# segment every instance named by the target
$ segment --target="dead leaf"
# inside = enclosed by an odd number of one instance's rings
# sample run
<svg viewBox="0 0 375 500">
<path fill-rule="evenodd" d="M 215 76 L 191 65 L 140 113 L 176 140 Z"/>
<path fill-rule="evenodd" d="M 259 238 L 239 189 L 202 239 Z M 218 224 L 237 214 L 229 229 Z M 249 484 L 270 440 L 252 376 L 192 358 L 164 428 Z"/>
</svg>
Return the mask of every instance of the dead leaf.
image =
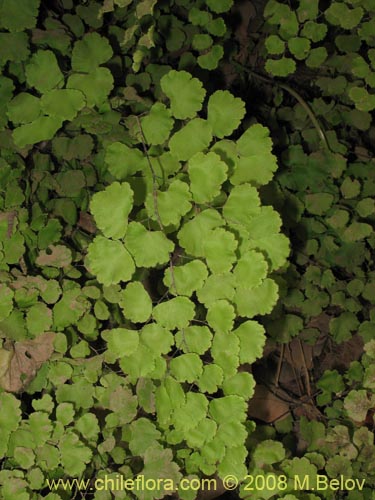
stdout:
<svg viewBox="0 0 375 500">
<path fill-rule="evenodd" d="M 48 250 L 42 250 L 39 254 L 35 261 L 37 265 L 42 266 L 50 266 L 59 268 L 69 266 L 72 261 L 72 255 L 70 249 L 63 245 L 49 245 Z"/>
<path fill-rule="evenodd" d="M 265 386 L 260 384 L 256 384 L 254 395 L 250 401 L 248 407 L 248 415 L 253 418 L 263 421 L 267 423 L 272 423 L 280 419 L 285 418 L 290 414 L 289 403 L 278 397 Z"/>
<path fill-rule="evenodd" d="M 294 366 L 296 371 L 300 374 L 304 374 L 305 369 L 311 370 L 313 367 L 313 346 L 300 341 L 300 338 L 294 338 L 289 344 L 289 348 L 285 352 L 285 360 L 290 364 Z"/>
<path fill-rule="evenodd" d="M 10 357 L 7 369 L 3 370 L 0 380 L 0 387 L 9 392 L 16 393 L 25 389 L 28 384 L 32 381 L 41 365 L 50 358 L 54 351 L 53 345 L 55 334 L 51 332 L 40 334 L 36 339 L 17 342 L 7 348 L 0 348 L 0 357 L 5 358 Z M 5 353 L 11 351 L 11 357 Z"/>
<path fill-rule="evenodd" d="M 15 210 L 11 210 L 13 211 L 0 212 L 0 224 L 4 222 L 7 224 L 7 232 L 6 236 L 9 240 L 12 237 L 13 231 L 14 226 L 17 219 L 17 211 Z"/>
<path fill-rule="evenodd" d="M 318 369 L 318 373 L 322 375 L 325 370 L 332 370 L 336 369 L 341 372 L 347 371 L 351 363 L 359 359 L 363 353 L 363 348 L 364 342 L 362 337 L 358 334 L 354 334 L 349 340 L 338 344 L 331 342 L 329 347 L 320 357 Z"/>
<path fill-rule="evenodd" d="M 89 213 L 82 211 L 80 211 L 79 219 L 76 225 L 88 233 L 93 234 L 97 232 L 97 230 L 94 219 Z"/>
</svg>

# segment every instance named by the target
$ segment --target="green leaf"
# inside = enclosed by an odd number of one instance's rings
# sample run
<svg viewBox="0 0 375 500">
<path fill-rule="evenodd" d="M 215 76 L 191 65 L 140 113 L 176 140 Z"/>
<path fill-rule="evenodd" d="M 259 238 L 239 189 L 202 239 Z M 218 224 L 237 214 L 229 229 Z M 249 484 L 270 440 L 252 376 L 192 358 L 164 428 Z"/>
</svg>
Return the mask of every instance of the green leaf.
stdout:
<svg viewBox="0 0 375 500">
<path fill-rule="evenodd" d="M 233 333 L 239 339 L 240 347 L 240 364 L 248 363 L 251 364 L 255 362 L 255 360 L 261 357 L 265 343 L 265 331 L 262 325 L 255 321 L 250 321 L 250 320 L 241 324 Z"/>
<path fill-rule="evenodd" d="M 285 49 L 285 42 L 277 35 L 269 35 L 265 40 L 265 46 L 269 54 L 275 55 L 278 54 L 283 54 Z"/>
<path fill-rule="evenodd" d="M 326 370 L 323 375 L 317 383 L 317 387 L 329 393 L 340 393 L 345 389 L 345 385 L 342 377 L 337 370 Z"/>
<path fill-rule="evenodd" d="M 240 422 L 246 420 L 247 406 L 243 398 L 235 395 L 231 395 L 211 400 L 209 407 L 209 413 L 214 420 L 219 424 L 224 424 L 232 422 Z"/>
<path fill-rule="evenodd" d="M 112 57 L 113 52 L 107 38 L 102 37 L 97 33 L 94 32 L 85 34 L 83 38 L 75 43 L 73 49 L 71 62 L 73 71 L 90 73 L 95 67 L 105 63 Z"/>
<path fill-rule="evenodd" d="M 170 289 L 170 293 L 177 295 L 185 295 L 189 297 L 194 293 L 192 292 L 199 290 L 203 285 L 208 275 L 207 267 L 201 260 L 194 260 L 181 266 L 173 267 L 173 273 L 171 268 L 166 269 L 163 282 Z"/>
<path fill-rule="evenodd" d="M 162 103 L 156 102 L 151 108 L 149 114 L 141 119 L 141 126 L 147 144 L 154 145 L 162 144 L 169 138 L 174 122 L 169 109 Z"/>
<path fill-rule="evenodd" d="M 309 54 L 311 46 L 311 42 L 308 38 L 298 37 L 293 37 L 288 40 L 288 47 L 290 51 L 294 56 L 297 60 L 301 60 L 306 59 L 306 58 Z"/>
<path fill-rule="evenodd" d="M 311 68 L 317 68 L 323 64 L 325 62 L 328 57 L 328 53 L 326 48 L 324 47 L 318 47 L 310 50 L 310 51 L 307 58 L 306 59 L 306 66 L 310 67 Z"/>
<path fill-rule="evenodd" d="M 32 467 L 34 465 L 35 461 L 35 456 L 34 452 L 30 448 L 22 447 L 15 447 L 14 452 L 14 458 L 19 465 L 21 469 L 28 469 Z"/>
<path fill-rule="evenodd" d="M 375 109 L 375 96 L 369 93 L 365 87 L 352 86 L 348 93 L 349 96 L 355 104 L 356 108 L 361 111 L 367 112 Z"/>
<path fill-rule="evenodd" d="M 121 300 L 119 304 L 123 311 L 125 319 L 128 319 L 134 322 L 146 322 L 151 315 L 152 309 L 152 302 L 149 295 L 142 284 L 139 282 L 132 282 L 127 285 L 125 290 L 123 291 Z"/>
<path fill-rule="evenodd" d="M 264 465 L 271 465 L 282 461 L 285 457 L 285 450 L 282 443 L 268 439 L 261 442 L 257 446 L 253 453 L 252 459 L 257 467 L 264 467 Z"/>
<path fill-rule="evenodd" d="M 69 89 L 75 89 L 81 91 L 86 98 L 87 107 L 99 106 L 106 100 L 113 87 L 114 81 L 113 77 L 109 69 L 100 67 L 90 70 L 90 73 L 84 74 L 80 74 L 76 73 L 71 75 L 68 79 L 66 87 Z"/>
<path fill-rule="evenodd" d="M 217 430 L 217 424 L 211 419 L 207 418 L 203 418 L 196 427 L 187 430 L 185 434 L 185 439 L 189 447 L 196 448 L 201 448 L 206 442 L 211 441 L 216 434 Z M 192 394 L 191 392 L 187 395 Z"/>
<path fill-rule="evenodd" d="M 106 303 L 101 300 L 97 300 L 94 305 L 94 309 L 95 317 L 101 320 L 105 320 L 109 318 L 110 313 Z"/>
<path fill-rule="evenodd" d="M 143 171 L 148 183 L 148 190 L 152 190 L 154 181 L 153 176 L 154 176 L 158 183 L 162 184 L 165 182 L 179 171 L 181 170 L 181 163 L 169 152 L 165 152 L 158 156 L 153 156 L 149 158 L 151 164 L 153 168 L 153 173 L 151 176 L 151 170 L 149 164 L 147 165 L 147 169 Z"/>
<path fill-rule="evenodd" d="M 269 314 L 272 310 L 277 301 L 278 295 L 278 286 L 272 279 L 266 278 L 259 286 L 251 288 L 245 288 L 241 287 L 237 288 L 234 300 L 236 305 L 238 314 L 241 316 L 251 318 L 259 314 L 263 315 L 265 314 Z"/>
<path fill-rule="evenodd" d="M 336 343 L 340 343 L 344 341 L 349 340 L 352 336 L 352 332 L 356 330 L 359 324 L 357 317 L 354 313 L 346 311 L 336 318 L 331 319 L 329 325 L 330 332 L 334 339 Z"/>
<path fill-rule="evenodd" d="M 239 224 L 248 227 L 249 221 L 252 217 L 260 212 L 260 201 L 258 191 L 253 187 L 248 184 L 243 184 L 239 186 L 236 186 L 232 189 L 228 198 L 223 208 L 223 214 L 229 225 L 234 227 Z"/>
<path fill-rule="evenodd" d="M 0 283 L 0 291 L 2 299 L 1 301 L 0 310 L 0 321 L 2 321 L 9 316 L 13 308 L 13 300 L 14 294 L 13 290 L 2 283 Z"/>
<path fill-rule="evenodd" d="M 9 264 L 17 264 L 25 252 L 25 244 L 24 246 L 25 241 L 22 235 L 18 232 L 13 234 L 10 238 L 5 239 L 3 247 L 5 262 Z"/>
<path fill-rule="evenodd" d="M 192 193 L 194 201 L 197 203 L 206 203 L 211 201 L 220 194 L 222 183 L 227 179 L 227 166 L 216 153 L 211 152 L 206 154 L 200 153 L 195 154 L 189 161 L 188 166 L 188 170 L 191 184 L 190 189 Z"/>
<path fill-rule="evenodd" d="M 46 442 L 50 437 L 54 427 L 48 415 L 44 412 L 33 412 L 29 417 L 28 421 L 33 440 L 37 446 L 40 446 L 46 443 Z"/>
<path fill-rule="evenodd" d="M 92 458 L 92 451 L 86 446 L 83 443 L 73 431 L 69 431 L 60 439 L 59 447 L 62 465 L 66 474 L 73 477 L 77 477 L 81 475 L 86 468 L 86 464 L 90 462 Z"/>
<path fill-rule="evenodd" d="M 328 28 L 326 23 L 317 23 L 313 21 L 305 22 L 301 31 L 301 35 L 310 39 L 312 42 L 316 43 L 323 40 L 327 34 Z M 323 47 L 313 48 L 312 51 L 319 50 L 322 48 L 326 49 Z"/>
<path fill-rule="evenodd" d="M 189 122 L 173 135 L 172 136 L 169 141 L 169 148 L 173 156 L 182 161 L 188 160 L 193 157 L 197 153 L 203 151 L 208 147 L 212 139 L 212 132 L 210 124 L 207 121 L 200 118 L 195 118 Z"/>
<path fill-rule="evenodd" d="M 373 396 L 370 400 L 366 390 L 351 390 L 344 400 L 344 407 L 347 413 L 350 418 L 357 422 L 363 422 L 366 418 L 367 413 L 369 409 L 373 407 L 375 398 Z"/>
<path fill-rule="evenodd" d="M 0 33 L 0 63 L 3 65 L 9 61 L 17 63 L 27 60 L 30 52 L 29 47 L 29 39 L 26 33 L 22 32 L 16 33 Z"/>
<path fill-rule="evenodd" d="M 11 32 L 18 32 L 30 29 L 35 28 L 37 19 L 40 0 L 21 0 L 16 4 L 11 0 L 2 0 L 0 3 L 0 27 Z"/>
<path fill-rule="evenodd" d="M 169 99 L 172 113 L 175 118 L 183 120 L 189 118 L 193 118 L 201 108 L 206 92 L 201 83 L 197 78 L 193 78 L 188 72 L 172 70 L 161 78 L 160 83 L 162 90 Z"/>
<path fill-rule="evenodd" d="M 362 18 L 364 13 L 363 9 L 359 7 L 352 9 L 343 3 L 334 3 L 329 6 L 327 10 L 325 10 L 324 14 L 328 22 L 336 26 L 340 26 L 345 29 L 350 30 L 356 27 L 360 22 Z"/>
<path fill-rule="evenodd" d="M 54 305 L 53 310 L 54 329 L 61 330 L 75 323 L 81 318 L 88 308 L 89 304 L 80 293 L 80 289 L 76 288 L 64 291 L 62 298 Z"/>
<path fill-rule="evenodd" d="M 168 240 L 164 233 L 160 231 L 149 231 L 141 224 L 137 222 L 131 222 L 128 226 L 125 238 L 125 243 L 126 247 L 134 259 L 137 266 L 148 268 L 157 266 L 159 264 L 164 264 L 169 261 L 169 254 L 174 250 L 174 245 L 172 241 Z"/>
<path fill-rule="evenodd" d="M 47 413 L 51 413 L 54 410 L 55 404 L 52 398 L 49 394 L 45 394 L 39 399 L 34 399 L 32 403 L 32 405 L 35 411 L 43 411 Z"/>
<path fill-rule="evenodd" d="M 217 436 L 213 436 L 215 437 L 210 441 L 205 444 L 200 451 L 202 457 L 206 463 L 214 465 L 215 470 L 217 466 L 216 463 L 221 463 L 225 455 L 225 447 L 221 441 L 219 440 Z M 199 467 L 206 473 L 204 466 L 205 465 L 203 462 L 203 466 Z M 212 470 L 209 467 L 208 471 Z"/>
<path fill-rule="evenodd" d="M 39 231 L 38 236 L 38 248 L 42 249 L 46 249 L 50 245 L 54 243 L 59 241 L 61 237 L 62 226 L 58 219 L 50 219 L 47 224 Z"/>
<path fill-rule="evenodd" d="M 325 220 L 329 223 L 328 224 L 335 228 L 342 228 L 346 226 L 349 220 L 349 213 L 345 210 L 338 209 L 333 211 L 332 215 L 328 218 Z"/>
<path fill-rule="evenodd" d="M 226 274 L 214 275 L 210 275 L 205 282 L 203 286 L 197 293 L 198 300 L 202 303 L 207 306 L 219 299 L 227 299 L 229 302 L 233 299 L 235 292 L 234 286 L 235 282 L 234 274 L 230 273 L 224 273 Z"/>
<path fill-rule="evenodd" d="M 259 286 L 266 277 L 268 272 L 268 265 L 262 254 L 253 250 L 249 250 L 242 255 L 235 266 L 233 273 L 235 277 L 236 284 L 243 287 L 250 287 Z"/>
<path fill-rule="evenodd" d="M 131 451 L 134 455 L 143 455 L 148 448 L 157 444 L 157 440 L 160 438 L 161 434 L 156 428 L 152 422 L 145 418 L 141 417 L 130 424 L 131 433 L 131 437 L 129 443 L 129 447 Z"/>
<path fill-rule="evenodd" d="M 205 26 L 212 20 L 212 16 L 209 12 L 205 10 L 201 10 L 195 6 L 193 6 L 189 11 L 188 15 L 189 17 L 189 21 L 195 26 Z"/>
<path fill-rule="evenodd" d="M 140 496 L 140 500 L 150 500 L 154 498 L 162 498 L 173 493 L 174 489 L 166 486 L 169 484 L 178 485 L 182 475 L 179 471 L 179 467 L 173 460 L 172 449 L 162 449 L 160 446 L 156 447 L 151 446 L 146 451 L 143 458 L 144 468 L 141 473 L 145 481 L 152 479 L 154 480 L 155 488 L 148 494 L 144 490 Z M 160 479 L 164 479 L 164 481 L 160 481 Z"/>
<path fill-rule="evenodd" d="M 284 235 L 279 233 L 281 225 L 281 219 L 278 213 L 269 206 L 262 206 L 260 212 L 249 220 L 247 227 L 250 236 L 250 240 L 248 243 L 248 247 L 263 251 L 270 262 L 271 271 L 277 269 L 284 265 L 289 254 L 289 239 Z"/>
<path fill-rule="evenodd" d="M 128 183 L 123 183 L 115 182 L 108 186 L 103 191 L 95 193 L 92 198 L 90 204 L 90 210 L 94 217 L 98 228 L 103 232 L 106 237 L 110 238 L 119 239 L 124 237 L 127 229 L 128 221 L 128 217 L 131 211 L 133 204 L 133 192 Z"/>
<path fill-rule="evenodd" d="M 230 135 L 233 131 L 237 129 L 245 114 L 245 103 L 240 99 L 235 97 L 228 91 L 219 90 L 210 96 L 208 103 L 208 113 L 207 120 L 212 128 L 213 135 L 220 138 Z"/>
<path fill-rule="evenodd" d="M 296 315 L 292 314 L 284 314 L 283 317 L 269 323 L 267 327 L 269 334 L 275 339 L 280 342 L 288 342 L 293 337 L 297 336 L 302 332 L 304 324 L 302 318 Z"/>
<path fill-rule="evenodd" d="M 139 4 L 136 7 L 136 15 L 138 19 L 140 19 L 145 16 L 148 15 L 152 15 L 153 13 L 154 7 L 157 2 L 157 0 L 143 0 L 137 3 Z M 128 2 L 125 3 L 128 4 Z"/>
<path fill-rule="evenodd" d="M 181 29 L 177 27 L 172 27 L 169 31 L 166 40 L 166 47 L 169 52 L 172 52 L 180 50 L 183 46 L 185 41 L 186 41 L 186 36 L 185 32 Z"/>
<path fill-rule="evenodd" d="M 75 412 L 73 404 L 69 403 L 62 403 L 56 406 L 56 420 L 61 423 L 65 426 L 69 424 L 74 420 Z"/>
<path fill-rule="evenodd" d="M 211 271 L 218 274 L 225 273 L 231 270 L 233 264 L 236 260 L 235 252 L 237 247 L 237 242 L 233 234 L 221 228 L 218 228 L 207 232 L 203 250 L 207 263 L 207 264 Z"/>
<path fill-rule="evenodd" d="M 188 434 L 198 425 L 203 421 L 207 415 L 208 401 L 204 394 L 189 392 L 186 396 L 186 402 L 174 410 L 173 420 L 176 430 L 182 430 Z"/>
<path fill-rule="evenodd" d="M 96 275 L 99 282 L 106 286 L 124 281 L 129 281 L 135 270 L 135 266 L 132 257 L 124 246 L 120 241 L 113 241 L 100 235 L 98 235 L 89 246 L 87 255 L 90 272 Z"/>
<path fill-rule="evenodd" d="M 207 351 L 211 345 L 212 339 L 212 334 L 208 327 L 204 326 L 197 326 L 193 325 L 186 328 L 181 331 L 177 332 L 175 336 L 177 348 L 181 350 L 185 353 L 189 353 L 192 352 L 201 355 Z"/>
<path fill-rule="evenodd" d="M 118 180 L 122 181 L 139 171 L 144 171 L 148 168 L 147 159 L 139 149 L 130 147 L 120 142 L 113 142 L 106 147 L 104 160 L 111 174 Z"/>
<path fill-rule="evenodd" d="M 354 242 L 368 237 L 373 234 L 373 227 L 369 224 L 355 221 L 347 227 L 344 231 L 342 237 L 343 241 L 348 242 Z"/>
<path fill-rule="evenodd" d="M 348 177 L 347 176 L 341 185 L 340 190 L 342 194 L 345 199 L 355 198 L 356 197 L 360 194 L 361 188 L 361 184 L 357 179 L 353 179 L 353 180 Z"/>
<path fill-rule="evenodd" d="M 51 328 L 52 322 L 52 311 L 43 303 L 39 302 L 28 309 L 26 317 L 26 323 L 28 331 L 32 337 L 39 335 L 47 331 Z"/>
<path fill-rule="evenodd" d="M 254 124 L 245 131 L 236 142 L 237 150 L 239 155 L 244 156 L 251 156 L 255 154 L 263 154 L 272 151 L 272 141 L 270 137 L 270 130 L 266 127 L 260 124 Z"/>
<path fill-rule="evenodd" d="M 236 395 L 240 396 L 246 400 L 250 399 L 254 395 L 255 383 L 254 377 L 250 373 L 244 372 L 239 372 L 232 377 L 225 380 L 223 384 L 223 391 L 226 396 L 231 395 Z"/>
<path fill-rule="evenodd" d="M 207 365 L 204 365 L 202 374 L 199 379 L 197 383 L 199 388 L 202 392 L 206 392 L 211 394 L 217 392 L 218 388 L 222 385 L 223 377 L 224 379 L 224 374 L 223 370 L 219 365 L 215 364 L 211 364 Z"/>
<path fill-rule="evenodd" d="M 206 26 L 207 31 L 212 35 L 221 37 L 225 35 L 227 28 L 224 20 L 220 17 L 218 17 L 218 18 L 210 20 Z"/>
<path fill-rule="evenodd" d="M 297 14 L 299 22 L 304 22 L 307 20 L 312 19 L 312 20 L 317 18 L 319 13 L 319 4 L 318 0 L 300 0 L 298 9 L 297 10 Z"/>
<path fill-rule="evenodd" d="M 238 338 L 232 333 L 219 333 L 217 332 L 213 338 L 211 353 L 215 364 L 219 365 L 222 369 L 226 378 L 235 375 L 240 364 L 239 355 L 240 344 Z"/>
<path fill-rule="evenodd" d="M 217 44 L 212 46 L 211 50 L 207 53 L 198 57 L 197 61 L 200 67 L 207 70 L 213 70 L 217 68 L 220 60 L 221 60 L 224 54 L 224 50 L 222 46 Z"/>
<path fill-rule="evenodd" d="M 294 73 L 296 69 L 296 64 L 294 60 L 287 57 L 283 57 L 279 59 L 269 59 L 266 61 L 265 68 L 267 72 L 274 76 L 285 77 L 289 75 Z"/>
<path fill-rule="evenodd" d="M 171 374 L 175 377 L 177 381 L 182 382 L 187 382 L 192 383 L 198 380 L 202 373 L 203 367 L 202 362 L 200 358 L 197 354 L 193 353 L 187 353 L 189 354 L 184 354 L 172 359 L 169 366 Z"/>
<path fill-rule="evenodd" d="M 154 193 L 149 193 L 145 203 L 148 214 L 152 219 L 156 220 L 160 219 L 161 224 L 166 226 L 171 224 L 175 225 L 179 224 L 181 217 L 187 213 L 191 208 L 191 195 L 189 189 L 188 184 L 177 179 L 172 181 L 168 188 L 168 190 L 163 192 L 157 191 L 155 196 Z"/>
<path fill-rule="evenodd" d="M 21 420 L 20 400 L 18 400 L 14 395 L 4 392 L 0 392 L 0 405 L 1 409 L 0 416 L 0 426 L 2 433 L 6 433 L 6 434 L 14 432 L 18 427 Z"/>
<path fill-rule="evenodd" d="M 371 389 L 375 389 L 375 366 L 373 365 L 369 365 L 365 370 L 364 376 L 363 379 L 363 387 L 366 388 Z"/>
<path fill-rule="evenodd" d="M 235 312 L 233 307 L 228 301 L 224 300 L 218 300 L 218 301 L 211 303 L 208 308 L 207 318 L 206 318 L 209 325 L 215 332 L 224 333 L 231 331 L 233 327 L 235 316 Z"/>
<path fill-rule="evenodd" d="M 40 105 L 42 110 L 45 114 L 59 119 L 63 121 L 68 120 L 73 120 L 77 114 L 85 105 L 84 95 L 79 90 L 65 89 L 56 89 L 49 91 L 43 95 L 40 101 Z"/>
<path fill-rule="evenodd" d="M 26 92 L 20 92 L 9 102 L 7 114 L 10 121 L 11 121 L 16 125 L 25 123 L 29 123 L 37 119 L 41 112 L 40 99 Z"/>
<path fill-rule="evenodd" d="M 170 331 L 156 323 L 149 323 L 142 328 L 141 333 L 141 340 L 144 345 L 146 345 L 155 356 L 159 356 L 163 354 L 168 354 L 174 344 L 174 337 Z"/>
<path fill-rule="evenodd" d="M 136 351 L 132 355 L 128 355 L 124 356 L 120 359 L 120 367 L 124 373 L 129 375 L 132 379 L 132 383 L 135 384 L 140 377 L 145 377 L 150 375 L 156 367 L 155 360 L 156 362 L 156 358 L 153 352 L 147 347 L 140 342 Z M 160 374 L 159 376 L 156 378 L 160 378 Z"/>
<path fill-rule="evenodd" d="M 223 423 L 218 426 L 217 433 L 218 438 L 228 447 L 234 447 L 242 445 L 245 441 L 247 437 L 248 433 L 245 426 L 239 422 L 235 421 Z M 241 373 L 240 375 L 250 375 L 251 379 L 251 375 L 247 373 Z M 250 385 L 254 385 L 251 382 Z"/>
<path fill-rule="evenodd" d="M 307 194 L 305 198 L 306 206 L 307 211 L 315 215 L 322 215 L 329 210 L 334 200 L 334 196 L 329 193 L 310 193 L 312 194 Z"/>
<path fill-rule="evenodd" d="M 56 179 L 59 187 L 58 190 L 62 193 L 60 194 L 69 197 L 75 197 L 80 195 L 80 190 L 86 186 L 86 179 L 84 173 L 80 170 L 73 170 L 73 169 L 65 172 L 61 172 L 56 175 Z"/>
<path fill-rule="evenodd" d="M 25 69 L 25 74 L 28 85 L 35 88 L 37 90 L 42 93 L 57 87 L 61 87 L 64 81 L 64 77 L 60 69 L 55 55 L 52 51 L 46 50 L 38 50 L 31 58 Z"/>
<path fill-rule="evenodd" d="M 254 151 L 254 154 L 246 156 L 242 156 L 238 158 L 234 166 L 232 175 L 230 179 L 231 183 L 235 185 L 246 183 L 251 183 L 257 186 L 265 185 L 271 180 L 278 166 L 277 165 L 276 157 L 271 152 L 258 152 Z"/>
<path fill-rule="evenodd" d="M 352 57 L 352 61 L 351 59 L 352 64 L 351 71 L 356 77 L 361 78 L 365 78 L 369 76 L 371 71 L 370 67 L 363 57 L 359 55 Z"/>
<path fill-rule="evenodd" d="M 229 11 L 233 4 L 233 0 L 206 0 L 206 2 L 209 8 L 214 12 L 218 14 L 223 13 Z"/>
<path fill-rule="evenodd" d="M 34 121 L 23 125 L 13 130 L 13 138 L 14 142 L 19 148 L 23 148 L 28 145 L 32 145 L 42 141 L 46 141 L 52 139 L 56 133 L 62 126 L 62 122 L 59 118 L 53 117 L 41 116 Z"/>
<path fill-rule="evenodd" d="M 172 330 L 175 328 L 182 329 L 188 326 L 190 321 L 194 318 L 195 312 L 195 307 L 193 302 L 186 297 L 176 297 L 172 299 L 161 303 L 155 306 L 153 310 L 153 317 L 160 325 Z"/>
<path fill-rule="evenodd" d="M 364 198 L 358 202 L 355 208 L 357 212 L 360 217 L 369 217 L 369 216 L 374 214 L 375 212 L 375 201 L 371 198 Z"/>
<path fill-rule="evenodd" d="M 213 40 L 211 36 L 207 34 L 196 33 L 193 37 L 192 41 L 192 45 L 193 49 L 199 51 L 203 51 L 208 49 L 212 46 Z"/>
<path fill-rule="evenodd" d="M 107 342 L 107 350 L 105 354 L 105 358 L 107 362 L 113 363 L 116 359 L 133 354 L 137 350 L 139 342 L 139 333 L 135 330 L 130 330 L 123 328 L 116 328 L 109 330 L 104 330 L 101 334 L 102 338 Z"/>
<path fill-rule="evenodd" d="M 198 257 L 204 257 L 204 241 L 207 232 L 223 225 L 224 222 L 219 212 L 213 209 L 206 209 L 196 215 L 192 220 L 185 222 L 178 234 L 178 239 L 181 246 L 191 255 Z"/>
<path fill-rule="evenodd" d="M 362 131 L 366 131 L 370 128 L 371 124 L 371 117 L 370 113 L 362 111 L 360 111 L 356 109 L 352 109 L 346 114 L 345 118 L 348 124 L 352 126 L 357 128 Z"/>
<path fill-rule="evenodd" d="M 97 442 L 100 429 L 97 417 L 92 413 L 86 413 L 79 418 L 75 423 L 77 429 L 85 439 Z"/>
</svg>

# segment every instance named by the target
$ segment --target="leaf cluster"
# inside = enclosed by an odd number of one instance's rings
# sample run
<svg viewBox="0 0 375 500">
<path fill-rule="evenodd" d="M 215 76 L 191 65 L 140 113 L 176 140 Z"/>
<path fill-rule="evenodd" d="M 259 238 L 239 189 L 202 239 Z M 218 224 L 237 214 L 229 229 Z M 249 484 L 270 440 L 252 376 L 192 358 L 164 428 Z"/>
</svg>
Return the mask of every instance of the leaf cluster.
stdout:
<svg viewBox="0 0 375 500">
<path fill-rule="evenodd" d="M 375 109 L 375 89 L 374 31 L 375 27 L 373 2 L 331 2 L 324 10 L 320 10 L 319 2 L 300 0 L 297 9 L 293 9 L 284 3 L 276 0 L 269 0 L 264 11 L 267 35 L 264 42 L 264 50 L 268 57 L 265 66 L 266 71 L 275 77 L 285 77 L 299 71 L 307 71 L 313 75 L 314 85 L 319 89 L 320 95 L 333 100 L 341 107 L 345 106 L 350 110 L 344 121 L 352 126 L 367 130 L 370 126 L 364 124 L 371 121 L 369 113 Z"/>
<path fill-rule="evenodd" d="M 245 103 L 227 90 L 210 90 L 187 70 L 192 63 L 203 69 L 215 69 L 223 54 L 221 44 L 227 33 L 223 15 L 230 9 L 232 1 L 158 2 L 150 0 L 76 3 L 64 0 L 62 13 L 40 8 L 39 1 L 23 1 L 18 15 L 7 0 L 1 2 L 0 96 L 2 108 L 0 138 L 0 357 L 1 459 L 0 488 L 5 499 L 66 498 L 63 489 L 46 492 L 46 480 L 119 474 L 129 478 L 141 473 L 148 478 L 168 477 L 178 482 L 184 475 L 246 475 L 247 403 L 254 393 L 255 379 L 241 368 L 261 357 L 266 335 L 258 317 L 271 311 L 278 297 L 278 287 L 271 274 L 286 263 L 290 242 L 281 232 L 281 219 L 275 210 L 260 203 L 259 188 L 270 181 L 277 167 L 268 128 L 258 124 L 240 127 L 245 115 Z M 142 498 L 163 498 L 164 490 L 142 491 Z M 183 49 L 186 55 L 177 65 L 173 53 Z M 197 493 L 189 491 L 183 498 L 192 499 Z M 106 498 L 98 490 L 93 498 Z"/>
</svg>

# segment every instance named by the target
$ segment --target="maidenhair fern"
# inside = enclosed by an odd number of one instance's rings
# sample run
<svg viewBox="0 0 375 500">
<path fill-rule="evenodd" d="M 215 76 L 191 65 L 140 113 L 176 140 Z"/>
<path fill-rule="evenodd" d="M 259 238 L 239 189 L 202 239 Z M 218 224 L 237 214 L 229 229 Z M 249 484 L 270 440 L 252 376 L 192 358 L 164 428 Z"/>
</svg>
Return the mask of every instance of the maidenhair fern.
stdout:
<svg viewBox="0 0 375 500">
<path fill-rule="evenodd" d="M 175 481 L 174 492 L 181 477 L 236 474 L 240 479 L 246 476 L 246 438 L 253 427 L 247 416 L 247 403 L 254 393 L 254 377 L 240 368 L 259 359 L 267 337 L 257 318 L 271 311 L 278 298 L 278 287 L 271 274 L 286 263 L 290 242 L 281 232 L 281 218 L 271 207 L 262 205 L 258 189 L 272 178 L 277 166 L 268 129 L 259 124 L 241 128 L 246 104 L 226 90 L 211 91 L 185 68 L 156 63 L 161 45 L 174 50 L 191 43 L 191 59 L 203 68 L 215 69 L 224 51 L 216 41 L 226 33 L 222 14 L 231 8 L 232 1 L 178 2 L 178 12 L 186 11 L 186 25 L 172 15 L 166 4 L 158 9 L 156 1 L 90 3 L 76 6 L 65 0 L 62 19 L 46 18 L 44 29 L 36 27 L 39 3 L 22 2 L 16 17 L 9 2 L 1 2 L 1 36 L 10 39 L 1 44 L 2 153 L 0 169 L 1 209 L 0 333 L 3 340 L 0 350 L 1 487 L 4 498 L 23 498 L 64 498 L 64 491 L 47 492 L 46 480 L 119 474 L 128 479 L 138 475 L 151 479 L 166 478 Z M 129 494 L 144 498 L 162 498 L 167 492 L 161 487 Z M 106 37 L 103 21 L 105 15 L 114 20 Z M 195 491 L 180 492 L 181 498 L 194 498 Z M 18 393 L 29 393 L 27 408 Z"/>
</svg>

